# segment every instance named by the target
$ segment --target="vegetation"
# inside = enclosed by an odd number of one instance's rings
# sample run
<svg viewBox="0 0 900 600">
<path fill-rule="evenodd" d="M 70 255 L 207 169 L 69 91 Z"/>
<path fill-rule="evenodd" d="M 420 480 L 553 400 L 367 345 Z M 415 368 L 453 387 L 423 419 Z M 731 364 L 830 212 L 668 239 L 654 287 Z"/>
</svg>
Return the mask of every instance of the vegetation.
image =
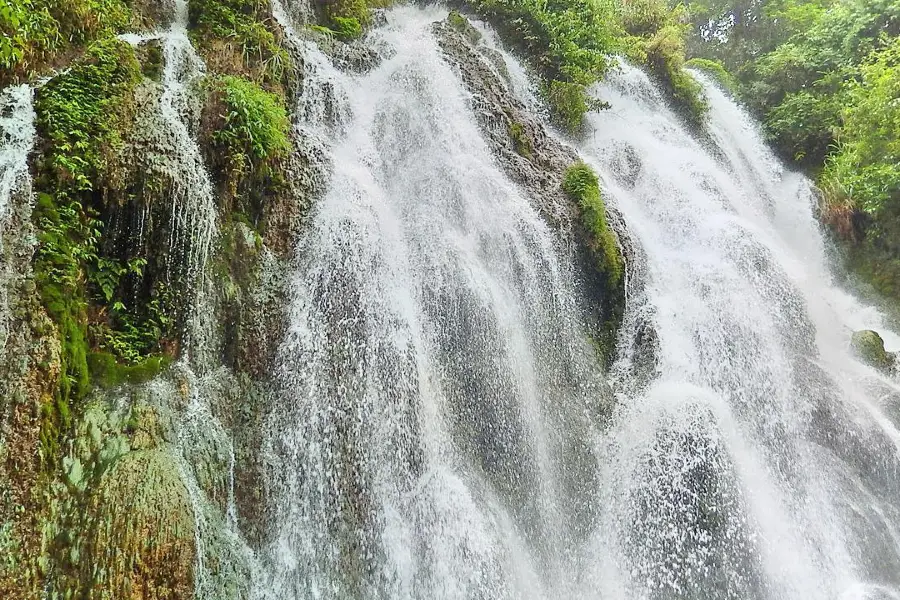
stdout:
<svg viewBox="0 0 900 600">
<path fill-rule="evenodd" d="M 702 125 L 708 108 L 700 86 L 685 69 L 685 49 L 684 38 L 688 29 L 683 6 L 679 4 L 671 10 L 666 2 L 658 0 L 632 0 L 621 4 L 619 9 L 624 28 L 629 37 L 626 46 L 626 53 L 634 60 L 646 66 L 661 84 L 677 112 L 693 125 Z"/>
<path fill-rule="evenodd" d="M 80 48 L 91 41 L 112 35 L 118 30 L 125 29 L 135 21 L 134 16 L 127 3 L 122 0 L 67 0 L 63 2 L 56 0 L 4 0 L 0 7 L 0 85 L 6 85 L 10 80 L 27 79 L 54 66 L 61 55 Z"/>
<path fill-rule="evenodd" d="M 189 20 L 192 40 L 206 60 L 210 69 L 216 72 L 239 76 L 248 76 L 271 90 L 284 85 L 288 78 L 293 76 L 295 68 L 290 56 L 282 46 L 276 32 L 280 33 L 270 13 L 270 3 L 266 0 L 189 0 Z"/>
<path fill-rule="evenodd" d="M 209 83 L 211 98 L 206 110 L 206 129 L 209 135 L 210 165 L 222 186 L 221 200 L 225 214 L 233 216 L 237 213 L 252 215 L 252 221 L 257 222 L 266 198 L 277 192 L 284 182 L 278 167 L 292 148 L 289 137 L 290 123 L 283 97 L 267 91 L 248 79 L 226 75 L 212 78 Z"/>
<path fill-rule="evenodd" d="M 80 59 L 37 91 L 35 101 L 37 124 L 42 140 L 35 184 L 38 191 L 33 217 L 38 233 L 38 245 L 34 260 L 35 281 L 46 311 L 56 324 L 61 345 L 61 373 L 59 389 L 53 404 L 44 406 L 44 430 L 42 434 L 47 459 L 55 454 L 55 440 L 68 425 L 72 408 L 89 392 L 97 363 L 89 361 L 92 352 L 103 351 L 128 374 L 132 364 L 147 369 L 151 355 L 160 351 L 160 339 L 171 332 L 172 322 L 157 297 L 129 307 L 135 296 L 127 292 L 143 279 L 146 260 L 119 252 L 103 243 L 108 234 L 104 216 L 109 212 L 113 191 L 122 189 L 125 175 L 119 157 L 124 129 L 130 124 L 134 90 L 142 79 L 141 68 L 130 45 L 111 37 L 89 45 Z M 106 364 L 101 378 L 109 382 L 110 364 Z"/>
<path fill-rule="evenodd" d="M 714 60 L 695 57 L 686 61 L 685 66 L 689 68 L 702 71 L 713 78 L 719 85 L 723 89 L 733 95 L 737 94 L 739 85 L 734 76 L 725 69 L 721 62 Z"/>
<path fill-rule="evenodd" d="M 581 210 L 582 223 L 588 233 L 590 249 L 597 269 L 606 276 L 613 287 L 618 285 L 623 275 L 623 261 L 615 235 L 606 220 L 606 209 L 601 194 L 598 177 L 588 165 L 579 161 L 566 171 L 562 185 L 564 191 L 577 202 Z"/>
<path fill-rule="evenodd" d="M 847 245 L 850 265 L 884 294 L 900 299 L 900 243 L 894 241 L 900 231 L 900 79 L 900 3 L 896 0 L 776 0 L 755 4 L 735 4 L 726 0 L 701 0 L 688 5 L 693 27 L 689 45 L 696 55 L 721 64 L 731 75 L 735 92 L 762 121 L 765 134 L 779 153 L 817 179 L 823 192 L 822 218 Z"/>
<path fill-rule="evenodd" d="M 581 128 L 585 112 L 609 107 L 606 103 L 591 97 L 587 88 L 602 78 L 611 65 L 611 55 L 623 54 L 648 67 L 670 96 L 676 108 L 692 122 L 702 123 L 706 108 L 699 86 L 684 69 L 684 51 L 683 36 L 686 30 L 682 8 L 670 9 L 665 0 L 634 0 L 624 3 L 601 0 L 547 1 L 539 0 L 473 0 L 471 4 L 479 15 L 491 22 L 507 42 L 528 58 L 543 80 L 543 92 L 551 109 L 554 120 L 568 131 L 576 132 Z"/>
</svg>

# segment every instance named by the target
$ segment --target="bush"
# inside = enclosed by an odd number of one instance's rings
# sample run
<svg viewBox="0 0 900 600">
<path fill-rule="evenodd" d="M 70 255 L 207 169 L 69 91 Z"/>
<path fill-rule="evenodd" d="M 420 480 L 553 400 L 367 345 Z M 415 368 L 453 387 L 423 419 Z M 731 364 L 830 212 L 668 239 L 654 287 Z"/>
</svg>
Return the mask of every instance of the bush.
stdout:
<svg viewBox="0 0 900 600">
<path fill-rule="evenodd" d="M 291 148 L 288 137 L 290 122 L 282 99 L 277 95 L 266 91 L 253 82 L 240 77 L 222 76 L 212 82 L 213 89 L 220 97 L 225 109 L 223 125 L 213 135 L 213 140 L 228 152 L 234 164 L 240 164 L 250 168 L 283 157 Z"/>
<path fill-rule="evenodd" d="M 473 4 L 479 15 L 492 22 L 505 41 L 525 55 L 544 81 L 542 88 L 557 123 L 572 132 L 579 128 L 587 111 L 604 107 L 604 103 L 592 101 L 586 87 L 600 79 L 610 66 L 609 56 L 617 51 L 621 31 L 612 4 L 603 0 L 575 0 L 571 2 L 545 2 L 538 0 L 475 0 Z"/>
<path fill-rule="evenodd" d="M 647 65 L 667 93 L 673 103 L 675 110 L 694 126 L 701 126 L 709 110 L 701 85 L 683 68 L 685 64 L 683 34 L 682 28 L 670 23 L 658 31 L 644 45 Z"/>
<path fill-rule="evenodd" d="M 861 78 L 849 86 L 838 135 L 837 151 L 828 159 L 822 178 L 826 190 L 830 192 L 829 201 L 833 203 L 846 202 L 854 208 L 878 216 L 887 205 L 900 202 L 900 100 L 900 38 L 882 51 L 874 54 L 860 69 Z"/>
</svg>

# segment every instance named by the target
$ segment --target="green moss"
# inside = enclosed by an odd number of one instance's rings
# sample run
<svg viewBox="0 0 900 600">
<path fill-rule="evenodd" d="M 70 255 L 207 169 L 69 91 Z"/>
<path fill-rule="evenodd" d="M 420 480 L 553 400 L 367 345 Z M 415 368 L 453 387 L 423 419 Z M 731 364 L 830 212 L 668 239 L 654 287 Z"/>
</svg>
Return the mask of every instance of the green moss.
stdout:
<svg viewBox="0 0 900 600">
<path fill-rule="evenodd" d="M 194 585 L 195 537 L 195 518 L 189 494 L 179 474 L 181 469 L 170 451 L 164 448 L 129 451 L 116 460 L 93 488 L 81 519 L 83 534 L 75 545 L 71 545 L 67 558 L 71 563 L 65 571 L 74 570 L 75 581 L 58 578 L 53 584 L 68 587 L 68 592 L 78 590 L 77 597 L 93 600 L 142 597 L 177 600 L 193 598 Z"/>
<path fill-rule="evenodd" d="M 526 134 L 522 125 L 517 122 L 511 122 L 508 128 L 509 135 L 512 141 L 516 152 L 523 157 L 530 158 L 532 155 L 532 148 L 531 143 Z"/>
<path fill-rule="evenodd" d="M 545 96 L 551 108 L 553 120 L 560 126 L 571 132 L 577 132 L 582 128 L 585 114 L 590 111 L 609 108 L 609 104 L 594 98 L 590 96 L 585 85 L 579 83 L 575 83 L 553 80 L 548 85 L 545 92 Z"/>
<path fill-rule="evenodd" d="M 345 40 L 351 40 L 361 37 L 363 32 L 363 26 L 357 18 L 353 17 L 332 16 L 330 20 L 332 28 L 331 31 L 338 37 Z"/>
<path fill-rule="evenodd" d="M 106 388 L 111 388 L 126 383 L 138 384 L 147 382 L 155 377 L 171 364 L 171 357 L 165 356 L 151 356 L 134 365 L 123 365 L 117 359 L 116 355 L 106 352 L 93 352 L 87 355 L 87 362 L 92 381 L 97 385 Z"/>
<path fill-rule="evenodd" d="M 691 68 L 703 71 L 715 79 L 720 86 L 731 95 L 737 95 L 739 84 L 735 77 L 725 69 L 721 62 L 714 60 L 699 58 L 692 58 L 685 63 L 685 66 Z"/>
<path fill-rule="evenodd" d="M 35 258 L 35 279 L 45 307 L 57 326 L 62 345 L 62 370 L 60 399 L 64 404 L 83 396 L 89 388 L 87 364 L 87 313 L 89 304 L 90 272 L 103 271 L 98 266 L 102 224 L 98 220 L 97 192 L 104 182 L 116 179 L 113 155 L 121 144 L 120 130 L 130 94 L 140 79 L 140 68 L 129 45 L 115 40 L 106 40 L 90 47 L 82 60 L 38 90 L 35 103 L 38 127 L 45 142 L 39 165 L 40 175 L 35 185 L 40 191 L 33 215 L 38 233 L 38 246 Z"/>
<path fill-rule="evenodd" d="M 577 162 L 566 171 L 562 185 L 564 191 L 577 202 L 581 210 L 582 222 L 589 235 L 589 244 L 596 268 L 607 277 L 611 286 L 616 287 L 621 281 L 624 267 L 623 262 L 615 236 L 606 221 L 606 211 L 600 190 L 598 178 L 591 168 L 583 162 Z"/>
<path fill-rule="evenodd" d="M 360 37 L 371 21 L 371 12 L 366 0 L 336 0 L 325 5 L 325 24 L 333 30 L 338 37 L 348 40 Z"/>
<path fill-rule="evenodd" d="M 146 357 L 157 349 L 166 321 L 154 300 L 131 311 L 123 303 L 126 279 L 141 279 L 145 261 L 108 255 L 104 242 L 106 225 L 101 218 L 112 208 L 107 205 L 115 190 L 123 188 L 125 175 L 120 156 L 124 132 L 131 122 L 134 91 L 142 78 L 141 67 L 130 45 L 112 38 L 92 44 L 71 67 L 36 90 L 35 107 L 41 140 L 36 168 L 35 186 L 37 193 L 33 217 L 39 242 L 34 258 L 35 283 L 44 306 L 56 326 L 60 342 L 61 377 L 57 395 L 42 407 L 42 442 L 44 459 L 53 462 L 57 453 L 56 441 L 70 425 L 70 414 L 90 390 L 95 371 L 103 381 L 114 376 L 136 380 L 161 367 L 161 360 Z M 117 372 L 109 363 L 101 370 L 88 358 L 99 348 L 112 352 L 113 360 L 133 366 L 121 366 Z"/>
<path fill-rule="evenodd" d="M 878 369 L 886 371 L 890 370 L 895 364 L 895 357 L 886 352 L 883 339 L 877 332 L 869 330 L 855 331 L 851 338 L 851 346 L 855 354 L 864 362 Z"/>
<path fill-rule="evenodd" d="M 482 35 L 470 22 L 466 17 L 457 11 L 451 11 L 447 19 L 451 26 L 469 40 L 473 44 L 478 43 L 481 39 Z"/>
<path fill-rule="evenodd" d="M 192 40 L 207 60 L 208 65 L 213 71 L 233 75 L 249 76 L 270 88 L 282 86 L 296 69 L 290 56 L 280 43 L 270 12 L 270 6 L 268 0 L 189 0 L 189 20 Z"/>
</svg>

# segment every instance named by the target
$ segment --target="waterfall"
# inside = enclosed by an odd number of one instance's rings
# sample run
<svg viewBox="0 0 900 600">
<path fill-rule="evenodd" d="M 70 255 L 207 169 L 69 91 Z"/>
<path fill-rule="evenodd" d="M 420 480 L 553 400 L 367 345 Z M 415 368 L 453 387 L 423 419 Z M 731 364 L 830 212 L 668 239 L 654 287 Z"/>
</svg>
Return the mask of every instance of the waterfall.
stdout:
<svg viewBox="0 0 900 600">
<path fill-rule="evenodd" d="M 813 218 L 814 195 L 807 179 L 785 170 L 764 146 L 751 119 L 708 80 L 698 75 L 711 101 L 709 130 L 715 153 L 689 135 L 643 72 L 625 65 L 597 91 L 614 109 L 590 117 L 591 133 L 581 152 L 602 173 L 608 198 L 620 210 L 642 249 L 643 294 L 630 300 L 629 313 L 649 314 L 656 332 L 652 381 L 647 388 L 623 393 L 602 446 L 603 462 L 597 499 L 603 511 L 592 544 L 598 563 L 588 579 L 604 597 L 691 598 L 897 598 L 900 569 L 898 475 L 897 385 L 858 363 L 847 349 L 850 331 L 863 325 L 883 327 L 875 312 L 860 305 L 831 282 L 822 235 Z"/>
<path fill-rule="evenodd" d="M 10 86 L 0 93 L 0 357 L 6 347 L 10 315 L 7 296 L 13 279 L 19 275 L 6 255 L 6 250 L 3 237 L 20 234 L 22 232 L 8 231 L 10 217 L 16 206 L 17 198 L 30 198 L 31 181 L 27 162 L 34 143 L 35 133 L 35 116 L 32 104 L 32 90 L 28 85 Z"/>
<path fill-rule="evenodd" d="M 187 309 L 183 358 L 151 382 L 97 392 L 123 415 L 130 405 L 150 405 L 168 428 L 158 447 L 171 454 L 189 498 L 194 524 L 196 599 L 395 599 L 900 600 L 900 384 L 855 359 L 848 342 L 855 329 L 876 328 L 894 350 L 900 343 L 880 313 L 840 287 L 815 215 L 816 191 L 806 178 L 785 168 L 767 148 L 753 119 L 709 79 L 697 72 L 711 109 L 704 131 L 691 131 L 644 72 L 623 62 L 592 91 L 613 108 L 587 116 L 587 133 L 578 143 L 553 133 L 599 173 L 611 220 L 628 226 L 627 302 L 614 365 L 605 373 L 584 306 L 588 292 L 578 255 L 565 238 L 565 218 L 548 222 L 545 201 L 512 180 L 483 129 L 484 100 L 473 96 L 436 41 L 432 24 L 448 15 L 441 7 L 395 7 L 362 41 L 339 46 L 303 29 L 313 10 L 307 1 L 272 0 L 272 12 L 302 70 L 292 108 L 296 157 L 321 184 L 321 197 L 294 199 L 312 205 L 291 260 L 286 326 L 270 376 L 235 372 L 223 365 L 212 260 L 218 235 L 216 191 L 195 138 L 200 108 L 197 92 L 206 67 L 189 39 L 187 0 L 172 0 L 172 24 L 151 34 L 121 36 L 134 45 L 158 41 L 166 63 L 160 85 L 146 80 L 133 134 L 166 159 L 150 162 L 154 182 L 165 181 L 166 223 L 154 223 L 170 235 L 166 253 Z M 30 253 L 3 245 L 22 230 L 19 206 L 32 197 L 27 159 L 35 137 L 31 87 L 14 86 L 0 92 L 0 358 L 13 357 L 8 299 Z M 535 83 L 489 28 L 477 22 L 484 48 L 503 57 L 508 92 L 535 114 L 543 111 Z M 260 489 L 240 489 L 247 429 L 261 427 Z M 350 70 L 337 67 L 361 47 L 370 53 Z M 247 532 L 241 491 L 260 531 Z"/>
<path fill-rule="evenodd" d="M 478 130 L 466 90 L 444 60 L 429 27 L 447 13 L 403 7 L 389 13 L 387 25 L 375 32 L 386 49 L 381 64 L 362 76 L 317 70 L 338 102 L 347 102 L 346 120 L 336 119 L 329 154 L 333 169 L 327 194 L 317 205 L 299 248 L 290 309 L 290 329 L 280 353 L 280 396 L 270 417 L 269 455 L 273 538 L 266 552 L 273 575 L 272 597 L 497 598 L 544 597 L 552 589 L 571 589 L 573 561 L 592 509 L 587 502 L 596 462 L 586 442 L 595 431 L 593 417 L 610 397 L 576 307 L 573 264 L 528 198 L 504 176 Z"/>
</svg>

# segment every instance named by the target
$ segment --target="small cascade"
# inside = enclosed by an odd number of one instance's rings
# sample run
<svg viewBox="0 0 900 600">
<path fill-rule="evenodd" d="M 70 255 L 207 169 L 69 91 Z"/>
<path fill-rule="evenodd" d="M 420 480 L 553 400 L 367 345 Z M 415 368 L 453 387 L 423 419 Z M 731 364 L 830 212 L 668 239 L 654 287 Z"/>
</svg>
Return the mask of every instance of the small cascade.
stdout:
<svg viewBox="0 0 900 600">
<path fill-rule="evenodd" d="M 17 268 L 7 255 L 8 250 L 5 243 L 5 237 L 21 235 L 21 231 L 9 231 L 9 222 L 12 214 L 23 201 L 30 203 L 31 183 L 28 165 L 28 157 L 32 150 L 35 136 L 35 115 L 32 104 L 33 90 L 27 84 L 8 88 L 0 92 L 0 357 L 2 357 L 9 333 L 9 316 L 8 293 L 12 280 L 21 273 L 16 272 Z"/>
<path fill-rule="evenodd" d="M 174 138 L 174 145 L 181 153 L 174 162 L 178 172 L 172 173 L 173 192 L 170 248 L 186 273 L 189 288 L 200 282 L 216 229 L 216 208 L 210 180 L 199 149 L 190 132 L 189 125 L 193 86 L 197 84 L 205 68 L 187 36 L 188 7 L 187 0 L 175 0 L 175 16 L 170 29 L 163 39 L 164 64 L 163 83 L 164 89 L 161 100 L 161 114 Z"/>
</svg>

